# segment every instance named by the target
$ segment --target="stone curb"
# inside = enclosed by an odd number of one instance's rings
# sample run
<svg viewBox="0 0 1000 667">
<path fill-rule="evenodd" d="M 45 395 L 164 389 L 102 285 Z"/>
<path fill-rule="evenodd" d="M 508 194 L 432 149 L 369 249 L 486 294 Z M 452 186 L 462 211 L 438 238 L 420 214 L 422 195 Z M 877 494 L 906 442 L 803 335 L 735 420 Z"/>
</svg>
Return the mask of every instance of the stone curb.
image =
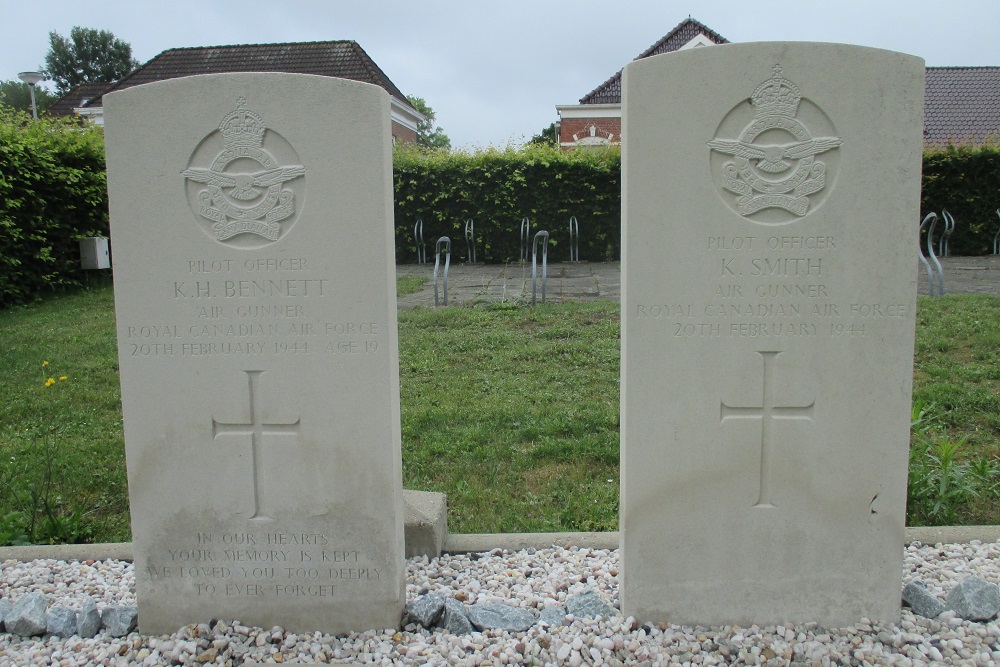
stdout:
<svg viewBox="0 0 1000 667">
<path fill-rule="evenodd" d="M 617 549 L 619 545 L 619 532 L 564 532 L 556 533 L 451 534 L 446 537 L 443 552 L 448 553 L 470 553 L 487 552 L 498 548 L 513 551 L 531 548 L 540 549 L 555 546 L 569 547 L 573 546 L 596 549 Z M 98 544 L 39 545 L 13 547 L 0 547 L 0 561 L 13 560 L 25 562 L 38 559 L 73 560 L 114 560 L 132 561 L 132 543 L 104 543 Z M 918 541 L 924 544 L 935 544 L 966 543 L 976 540 L 986 543 L 1000 541 L 1000 525 L 982 526 L 954 526 L 906 528 L 906 544 Z"/>
</svg>

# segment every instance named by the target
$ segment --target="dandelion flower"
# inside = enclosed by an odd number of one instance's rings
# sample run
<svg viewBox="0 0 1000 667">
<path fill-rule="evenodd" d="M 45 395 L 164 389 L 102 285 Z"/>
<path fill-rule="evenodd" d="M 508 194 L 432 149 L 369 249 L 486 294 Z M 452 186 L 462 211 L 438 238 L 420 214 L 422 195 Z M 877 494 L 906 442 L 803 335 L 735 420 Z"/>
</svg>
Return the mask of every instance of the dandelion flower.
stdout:
<svg viewBox="0 0 1000 667">
<path fill-rule="evenodd" d="M 65 376 L 60 376 L 59 379 L 60 381 L 64 381 L 67 380 L 68 376 L 67 376 L 63 375 Z"/>
<path fill-rule="evenodd" d="M 44 384 L 45 387 L 49 387 L 54 384 L 56 382 L 54 378 L 48 378 Z"/>
<path fill-rule="evenodd" d="M 42 365 L 44 367 L 48 366 L 49 364 L 49 362 L 45 360 L 43 360 Z"/>
</svg>

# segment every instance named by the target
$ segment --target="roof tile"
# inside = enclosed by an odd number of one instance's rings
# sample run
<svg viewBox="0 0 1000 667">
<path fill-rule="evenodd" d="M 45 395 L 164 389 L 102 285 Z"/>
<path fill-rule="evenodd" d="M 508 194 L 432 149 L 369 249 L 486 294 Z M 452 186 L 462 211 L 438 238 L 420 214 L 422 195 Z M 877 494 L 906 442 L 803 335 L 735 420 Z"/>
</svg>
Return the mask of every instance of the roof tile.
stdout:
<svg viewBox="0 0 1000 667">
<path fill-rule="evenodd" d="M 177 48 L 164 51 L 125 78 L 105 93 L 147 83 L 191 75 L 236 72 L 281 72 L 310 74 L 343 78 L 374 84 L 384 88 L 390 95 L 407 104 L 406 96 L 399 90 L 356 41 L 350 40 L 337 41 L 239 45 Z M 95 97 L 89 101 L 89 106 L 102 106 L 101 97 Z"/>
<path fill-rule="evenodd" d="M 704 34 L 709 39 L 717 44 L 729 43 L 728 40 L 695 19 L 689 17 L 634 59 L 637 60 L 651 56 L 676 51 L 700 34 Z M 622 96 L 621 85 L 621 69 L 616 74 L 579 100 L 581 104 L 620 104 Z"/>
<path fill-rule="evenodd" d="M 112 83 L 93 82 L 78 85 L 54 101 L 47 109 L 47 113 L 53 116 L 64 116 L 72 114 L 74 109 L 86 106 L 90 100 L 101 97 L 104 93 L 109 91 L 116 84 Z"/>
<path fill-rule="evenodd" d="M 926 74 L 924 112 L 925 143 L 941 145 L 951 143 L 970 143 L 981 144 L 988 138 L 1000 139 L 1000 67 L 986 67 L 927 67 Z"/>
</svg>

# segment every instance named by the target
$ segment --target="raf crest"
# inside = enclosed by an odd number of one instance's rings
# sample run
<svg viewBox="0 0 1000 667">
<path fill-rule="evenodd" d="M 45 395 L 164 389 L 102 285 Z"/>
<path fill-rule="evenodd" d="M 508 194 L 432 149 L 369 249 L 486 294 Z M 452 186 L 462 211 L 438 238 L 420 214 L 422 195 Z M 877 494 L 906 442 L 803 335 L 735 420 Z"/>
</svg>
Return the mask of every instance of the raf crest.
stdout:
<svg viewBox="0 0 1000 667">
<path fill-rule="evenodd" d="M 840 138 L 833 136 L 814 137 L 799 117 L 802 96 L 797 86 L 783 77 L 781 66 L 776 64 L 772 78 L 757 87 L 750 99 L 754 115 L 736 139 L 716 138 L 706 143 L 711 150 L 735 158 L 722 164 L 721 188 L 735 195 L 735 210 L 745 217 L 766 209 L 783 209 L 798 217 L 804 216 L 810 209 L 810 196 L 823 190 L 827 184 L 826 164 L 816 157 L 836 149 L 843 143 Z"/>
<path fill-rule="evenodd" d="M 261 116 L 247 108 L 245 98 L 238 98 L 236 109 L 225 116 L 219 126 L 222 142 L 221 150 L 213 157 L 208 167 L 190 167 L 181 173 L 188 181 L 205 185 L 197 194 L 198 203 L 196 209 L 199 216 L 213 222 L 211 234 L 221 242 L 242 234 L 256 235 L 270 241 L 277 240 L 281 232 L 281 222 L 295 214 L 295 193 L 285 187 L 286 183 L 305 176 L 306 170 L 302 165 L 282 165 L 277 157 L 264 146 L 266 138 L 275 133 L 268 130 Z"/>
</svg>

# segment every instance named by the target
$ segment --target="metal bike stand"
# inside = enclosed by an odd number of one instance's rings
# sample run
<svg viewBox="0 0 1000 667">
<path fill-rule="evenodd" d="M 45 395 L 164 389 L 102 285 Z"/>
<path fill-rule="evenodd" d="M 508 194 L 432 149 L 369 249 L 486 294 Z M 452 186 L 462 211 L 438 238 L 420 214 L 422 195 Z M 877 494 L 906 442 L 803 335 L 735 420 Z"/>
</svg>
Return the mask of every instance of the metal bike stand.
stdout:
<svg viewBox="0 0 1000 667">
<path fill-rule="evenodd" d="M 466 221 L 464 233 L 467 245 L 467 260 L 474 264 L 476 263 L 476 248 L 474 234 L 474 222 L 471 218 Z"/>
<path fill-rule="evenodd" d="M 942 217 L 944 221 L 944 229 L 938 245 L 938 255 L 941 257 L 950 257 L 950 237 L 954 231 L 955 227 L 955 221 L 953 216 L 946 210 L 942 210 Z"/>
<path fill-rule="evenodd" d="M 417 256 L 418 264 L 426 264 L 426 251 L 423 233 L 423 220 L 418 218 L 414 226 L 414 238 L 417 249 Z"/>
<path fill-rule="evenodd" d="M 530 242 L 530 221 L 528 217 L 524 217 L 521 222 L 520 231 L 520 248 L 519 257 L 522 262 L 527 261 Z"/>
<path fill-rule="evenodd" d="M 579 262 L 579 226 L 576 217 L 572 215 L 569 221 L 570 257 L 570 262 Z"/>
<path fill-rule="evenodd" d="M 918 238 L 918 253 L 920 261 L 928 274 L 929 296 L 935 296 L 935 270 L 928 261 L 921 247 Z M 930 224 L 930 230 L 928 230 L 928 237 L 927 246 L 931 247 L 930 235 L 933 228 L 936 223 L 937 213 L 931 212 L 926 215 L 921 222 L 919 229 L 921 234 Z"/>
<path fill-rule="evenodd" d="M 538 231 L 534 237 L 532 247 L 532 305 L 536 305 L 537 271 L 537 255 L 539 239 L 543 239 L 542 244 L 542 303 L 545 303 L 547 276 L 547 253 L 549 238 L 549 231 Z"/>
<path fill-rule="evenodd" d="M 439 306 L 438 276 L 442 244 L 445 248 L 445 256 L 446 256 L 443 274 L 443 305 L 448 305 L 448 273 L 450 264 L 451 250 L 451 241 L 449 237 L 441 237 L 436 241 L 435 254 L 434 279 L 434 300 L 435 306 Z"/>
</svg>

